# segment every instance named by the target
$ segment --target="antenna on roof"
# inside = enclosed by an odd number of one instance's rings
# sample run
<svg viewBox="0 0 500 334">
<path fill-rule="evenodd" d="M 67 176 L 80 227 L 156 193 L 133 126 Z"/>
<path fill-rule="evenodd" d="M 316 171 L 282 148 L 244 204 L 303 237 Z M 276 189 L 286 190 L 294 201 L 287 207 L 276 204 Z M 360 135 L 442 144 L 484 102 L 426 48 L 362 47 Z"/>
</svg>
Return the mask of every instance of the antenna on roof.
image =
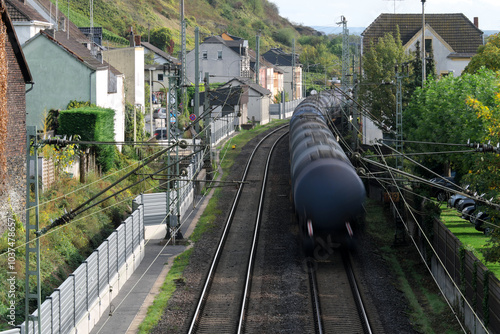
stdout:
<svg viewBox="0 0 500 334">
<path fill-rule="evenodd" d="M 383 0 L 386 1 L 393 1 L 394 3 L 394 14 L 396 14 L 396 1 L 405 1 L 403 0 Z"/>
</svg>

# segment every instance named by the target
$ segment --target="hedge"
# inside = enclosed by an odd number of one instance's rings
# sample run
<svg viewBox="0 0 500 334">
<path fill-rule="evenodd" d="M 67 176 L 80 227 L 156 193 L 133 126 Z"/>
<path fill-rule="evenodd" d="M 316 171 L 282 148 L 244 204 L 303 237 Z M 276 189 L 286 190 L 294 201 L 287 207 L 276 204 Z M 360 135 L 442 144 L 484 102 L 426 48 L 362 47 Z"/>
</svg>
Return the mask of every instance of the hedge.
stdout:
<svg viewBox="0 0 500 334">
<path fill-rule="evenodd" d="M 61 111 L 59 115 L 59 127 L 56 134 L 69 136 L 79 135 L 82 141 L 114 142 L 114 119 L 115 111 L 111 109 L 107 109 L 98 107 L 84 107 L 75 109 Z M 114 165 L 116 154 L 116 150 L 115 145 L 94 145 L 90 145 L 96 153 L 96 160 L 104 172 L 110 170 Z"/>
</svg>

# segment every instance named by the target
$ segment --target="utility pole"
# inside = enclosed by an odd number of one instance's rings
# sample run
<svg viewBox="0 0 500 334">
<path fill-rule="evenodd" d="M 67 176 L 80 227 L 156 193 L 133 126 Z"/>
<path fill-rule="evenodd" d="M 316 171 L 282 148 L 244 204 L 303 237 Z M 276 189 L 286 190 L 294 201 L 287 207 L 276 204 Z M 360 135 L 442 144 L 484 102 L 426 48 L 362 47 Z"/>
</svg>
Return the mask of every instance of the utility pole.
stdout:
<svg viewBox="0 0 500 334">
<path fill-rule="evenodd" d="M 295 68 L 296 64 L 295 47 L 295 39 L 293 39 L 292 42 L 292 92 L 291 101 L 295 100 L 295 74 L 296 70 Z"/>
<path fill-rule="evenodd" d="M 347 28 L 347 21 L 344 15 L 341 18 L 341 22 L 338 22 L 338 24 L 342 24 L 343 28 L 343 33 L 342 56 L 342 74 L 341 83 L 342 89 L 346 94 L 349 86 L 349 64 L 350 60 L 349 45 L 349 31 Z"/>
<path fill-rule="evenodd" d="M 195 84 L 194 107 L 194 113 L 196 117 L 195 130 L 197 134 L 200 132 L 199 117 L 199 106 L 200 108 L 199 101 L 199 84 L 200 80 L 199 67 L 199 29 L 197 26 L 195 29 L 195 71 L 194 75 L 195 79 Z"/>
<path fill-rule="evenodd" d="M 25 320 L 26 328 L 29 329 L 29 320 L 33 321 L 33 328 L 36 320 L 39 334 L 41 330 L 41 285 L 40 262 L 40 241 L 38 234 L 40 230 L 39 221 L 39 199 L 38 195 L 39 191 L 38 176 L 38 150 L 37 131 L 36 126 L 27 126 L 27 145 L 26 154 L 27 158 L 26 173 L 26 231 L 25 258 L 26 269 L 25 272 Z M 37 316 L 32 316 L 29 311 L 31 300 L 35 300 L 38 312 Z M 34 293 L 30 287 L 30 277 L 34 278 L 35 286 Z M 30 219 L 30 215 L 34 210 L 34 222 Z M 31 169 L 34 173 L 34 178 L 31 178 Z M 9 271 L 15 272 L 15 268 L 9 268 Z"/>
<path fill-rule="evenodd" d="M 425 1 L 427 0 L 421 0 L 422 4 L 422 88 L 424 87 L 424 83 L 426 79 L 426 59 L 425 40 L 425 14 L 424 10 L 425 6 Z"/>
<path fill-rule="evenodd" d="M 256 62 L 255 66 L 256 78 L 256 82 L 259 86 L 260 82 L 260 37 L 258 34 L 256 37 Z"/>
<path fill-rule="evenodd" d="M 396 168 L 403 171 L 403 164 L 401 155 L 403 151 L 403 135 L 402 96 L 402 79 L 407 77 L 407 65 L 406 63 L 399 66 L 397 64 L 395 73 L 396 77 L 396 135 L 395 150 L 397 151 L 396 160 Z"/>
<path fill-rule="evenodd" d="M 210 100 L 210 92 L 209 73 L 205 71 L 205 79 L 204 77 L 205 85 L 205 96 L 203 112 L 204 114 L 203 121 L 204 119 L 203 139 L 203 143 L 208 151 L 209 152 L 204 154 L 204 167 L 207 171 L 207 175 L 211 175 L 210 171 L 212 167 L 211 158 L 211 123 Z"/>
<path fill-rule="evenodd" d="M 181 15 L 181 69 L 180 74 L 181 96 L 181 101 L 183 108 L 186 102 L 186 74 L 187 76 L 186 69 L 186 23 L 184 15 L 184 0 L 181 0 L 181 11 L 180 9 Z"/>
</svg>

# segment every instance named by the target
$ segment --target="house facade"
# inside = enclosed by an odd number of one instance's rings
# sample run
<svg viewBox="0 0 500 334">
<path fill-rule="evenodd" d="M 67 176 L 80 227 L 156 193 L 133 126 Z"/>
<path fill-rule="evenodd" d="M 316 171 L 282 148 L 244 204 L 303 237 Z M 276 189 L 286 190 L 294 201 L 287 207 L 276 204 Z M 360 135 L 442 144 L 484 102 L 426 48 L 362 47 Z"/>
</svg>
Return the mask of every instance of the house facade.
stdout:
<svg viewBox="0 0 500 334">
<path fill-rule="evenodd" d="M 241 124 L 243 124 L 249 121 L 255 121 L 262 125 L 268 123 L 270 119 L 269 106 L 271 104 L 272 92 L 265 88 L 255 83 L 248 78 L 234 78 L 223 85 L 222 87 L 230 87 L 241 86 L 246 97 L 244 101 L 247 101 L 247 116 L 242 115 Z"/>
<path fill-rule="evenodd" d="M 204 76 L 207 71 L 210 75 L 210 83 L 225 83 L 230 79 L 236 77 L 251 77 L 250 62 L 250 57 L 248 51 L 248 40 L 236 39 L 227 40 L 220 36 L 212 36 L 205 39 L 199 46 L 199 68 L 200 80 L 203 80 Z M 187 76 L 189 82 L 193 83 L 195 79 L 194 67 L 195 53 L 193 50 L 186 54 Z"/>
<path fill-rule="evenodd" d="M 0 159 L 2 166 L 0 170 L 1 179 L 0 186 L 0 234 L 6 229 L 8 223 L 12 222 L 13 214 L 17 215 L 21 221 L 25 221 L 26 175 L 26 108 L 25 100 L 26 90 L 30 88 L 33 80 L 15 31 L 4 2 L 0 0 L 0 25 L 4 33 L 4 40 L 0 42 L 0 67 L 2 75 L 0 77 L 0 87 L 5 89 L 0 89 L 0 115 L 3 120 L 2 124 L 4 136 L 0 136 Z"/>
<path fill-rule="evenodd" d="M 73 100 L 80 101 L 89 101 L 98 106 L 115 110 L 115 141 L 124 141 L 125 104 L 124 95 L 124 79 L 123 74 L 107 63 L 100 61 L 91 56 L 89 49 L 76 40 L 70 37 L 63 31 L 44 30 L 24 44 L 23 49 L 28 63 L 32 68 L 33 79 L 36 83 L 26 99 L 27 124 L 41 127 L 43 120 L 43 113 L 53 109 L 66 109 L 69 102 Z"/>
<path fill-rule="evenodd" d="M 478 47 L 484 44 L 483 33 L 479 28 L 479 23 L 477 17 L 472 23 L 464 14 L 425 14 L 425 42 L 427 57 L 430 49 L 432 52 L 438 77 L 449 74 L 460 75 L 477 51 Z M 400 34 L 401 40 L 406 52 L 415 51 L 417 42 L 422 43 L 422 14 L 381 14 L 362 34 L 362 54 L 370 48 L 370 42 L 376 43 L 386 33 L 392 33 L 395 37 L 398 27 Z"/>
<path fill-rule="evenodd" d="M 109 49 L 102 52 L 102 57 L 104 61 L 108 63 L 119 71 L 124 74 L 125 78 L 126 102 L 136 106 L 140 106 L 144 112 L 145 100 L 144 79 L 144 48 L 140 46 L 132 46 L 125 48 Z"/>
<path fill-rule="evenodd" d="M 283 73 L 283 87 L 282 92 L 284 90 L 291 100 L 294 100 L 302 98 L 302 67 L 298 60 L 298 55 L 295 53 L 295 62 L 291 53 L 287 53 L 278 48 L 274 48 L 261 55 L 265 60 L 279 68 Z"/>
</svg>

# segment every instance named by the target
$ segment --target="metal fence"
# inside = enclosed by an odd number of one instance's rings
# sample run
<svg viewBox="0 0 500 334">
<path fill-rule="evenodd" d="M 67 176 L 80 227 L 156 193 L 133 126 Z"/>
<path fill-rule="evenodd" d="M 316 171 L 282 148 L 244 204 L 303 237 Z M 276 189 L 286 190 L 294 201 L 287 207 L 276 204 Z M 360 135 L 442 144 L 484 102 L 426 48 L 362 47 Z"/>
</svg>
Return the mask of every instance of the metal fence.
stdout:
<svg viewBox="0 0 500 334">
<path fill-rule="evenodd" d="M 89 333 L 103 314 L 110 311 L 112 300 L 143 259 L 144 255 L 144 205 L 139 205 L 133 213 L 93 252 L 41 305 L 41 332 L 38 327 L 38 322 L 30 321 L 27 329 L 25 322 L 19 328 L 1 333 L 28 333 L 33 334 L 44 333 Z M 32 314 L 38 315 L 38 310 Z"/>
<path fill-rule="evenodd" d="M 433 273 L 439 282 L 446 296 L 455 306 L 459 306 L 462 319 L 471 333 L 487 333 L 474 315 L 475 313 L 483 323 L 488 322 L 488 332 L 495 333 L 500 333 L 500 281 L 493 275 L 489 275 L 488 280 L 485 280 L 485 274 L 488 270 L 470 250 L 462 250 L 463 246 L 456 236 L 452 234 L 446 226 L 441 221 L 434 221 L 434 246 L 441 263 L 433 261 L 432 265 Z M 467 300 L 467 303 L 463 302 L 461 297 L 454 284 L 450 280 L 447 273 L 449 274 L 457 286 L 461 289 Z M 489 293 L 485 295 L 486 290 Z M 486 289 L 485 283 L 488 285 Z"/>
<path fill-rule="evenodd" d="M 301 102 L 305 99 L 301 98 L 303 99 L 299 99 L 291 101 L 278 104 L 272 104 L 271 103 L 269 112 L 270 114 L 270 118 L 273 119 L 282 119 L 289 118 L 292 116 L 293 112 L 300 102 Z"/>
<path fill-rule="evenodd" d="M 229 114 L 225 116 L 218 117 L 212 120 L 211 125 L 211 144 L 216 145 L 228 136 L 235 132 L 235 128 L 239 125 L 239 121 L 238 117 L 235 117 L 233 112 L 233 114 Z"/>
</svg>

